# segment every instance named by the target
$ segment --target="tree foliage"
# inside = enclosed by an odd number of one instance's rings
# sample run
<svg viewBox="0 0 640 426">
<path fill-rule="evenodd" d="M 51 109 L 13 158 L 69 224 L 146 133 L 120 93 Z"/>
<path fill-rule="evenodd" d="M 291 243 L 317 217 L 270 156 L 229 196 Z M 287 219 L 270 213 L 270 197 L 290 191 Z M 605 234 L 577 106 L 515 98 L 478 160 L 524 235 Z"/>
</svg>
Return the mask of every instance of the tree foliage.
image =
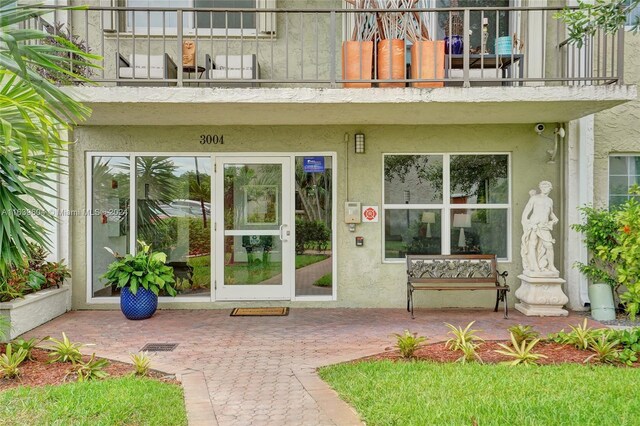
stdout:
<svg viewBox="0 0 640 426">
<path fill-rule="evenodd" d="M 0 275 L 5 275 L 13 266 L 23 264 L 30 240 L 45 245 L 48 241 L 43 224 L 54 219 L 51 215 L 40 214 L 52 207 L 48 199 L 54 191 L 52 174 L 65 171 L 58 161 L 61 152 L 66 146 L 65 133 L 71 126 L 87 118 L 90 110 L 74 100 L 50 80 L 39 74 L 36 70 L 43 69 L 87 82 L 87 78 L 72 73 L 70 64 L 82 63 L 93 67 L 92 61 L 100 58 L 79 49 L 62 36 L 28 28 L 24 24 L 29 20 L 47 14 L 47 10 L 28 5 L 20 5 L 14 0 L 0 0 L 0 132 L 3 137 L 0 154 Z"/>
<path fill-rule="evenodd" d="M 628 14 L 635 8 L 640 6 L 640 0 L 602 0 L 588 1 L 578 0 L 578 8 L 571 8 L 567 7 L 555 15 L 556 18 L 567 24 L 569 34 L 569 41 L 581 47 L 587 37 L 593 36 L 598 30 L 602 30 L 608 34 L 613 34 L 625 25 Z M 634 33 L 640 31 L 640 16 L 636 16 L 635 21 L 631 23 L 631 28 Z"/>
</svg>

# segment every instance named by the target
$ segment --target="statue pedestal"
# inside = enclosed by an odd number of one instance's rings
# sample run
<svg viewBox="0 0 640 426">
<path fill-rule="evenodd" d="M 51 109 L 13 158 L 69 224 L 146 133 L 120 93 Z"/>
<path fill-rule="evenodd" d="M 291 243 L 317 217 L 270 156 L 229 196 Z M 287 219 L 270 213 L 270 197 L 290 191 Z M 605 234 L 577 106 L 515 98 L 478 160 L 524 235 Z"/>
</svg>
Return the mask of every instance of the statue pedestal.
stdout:
<svg viewBox="0 0 640 426">
<path fill-rule="evenodd" d="M 568 316 L 568 311 L 562 308 L 568 301 L 568 297 L 563 293 L 562 286 L 566 281 L 558 276 L 554 277 L 533 277 L 523 274 L 517 276 L 521 281 L 521 285 L 515 293 L 516 298 L 521 301 L 514 306 L 517 310 L 528 316 Z"/>
</svg>

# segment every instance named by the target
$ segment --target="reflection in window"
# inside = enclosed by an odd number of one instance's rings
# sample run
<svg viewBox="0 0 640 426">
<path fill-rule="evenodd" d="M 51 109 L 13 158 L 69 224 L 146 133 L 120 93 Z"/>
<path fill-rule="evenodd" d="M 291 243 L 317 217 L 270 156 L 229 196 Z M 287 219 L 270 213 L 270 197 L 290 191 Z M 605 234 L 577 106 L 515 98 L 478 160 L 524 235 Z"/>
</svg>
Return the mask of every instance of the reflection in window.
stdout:
<svg viewBox="0 0 640 426">
<path fill-rule="evenodd" d="M 609 156 L 609 207 L 615 207 L 623 203 L 630 198 L 629 189 L 635 184 L 640 184 L 640 156 L 626 155 Z"/>
<path fill-rule="evenodd" d="M 92 158 L 92 185 L 90 215 L 92 235 L 92 293 L 94 297 L 105 297 L 112 296 L 115 290 L 110 287 L 105 287 L 100 278 L 107 270 L 108 265 L 115 259 L 103 248 L 107 247 L 120 255 L 124 255 L 130 252 L 130 223 L 129 219 L 130 193 L 130 162 L 128 157 L 106 156 Z"/>
<path fill-rule="evenodd" d="M 332 157 L 326 156 L 303 157 L 298 156 L 295 162 L 295 185 L 296 191 L 295 198 L 295 249 L 296 253 L 295 262 L 296 271 L 295 276 L 295 296 L 332 296 L 334 281 L 332 271 L 332 208 L 333 204 L 332 195 L 333 180 L 332 167 Z"/>
<path fill-rule="evenodd" d="M 167 253 L 167 263 L 174 268 L 177 289 L 180 295 L 209 295 L 211 280 L 211 170 L 209 157 L 174 157 L 146 156 L 136 157 L 137 238 L 151 244 L 154 251 L 161 251 Z"/>
<path fill-rule="evenodd" d="M 485 11 L 483 16 L 482 11 L 474 11 L 470 12 L 470 19 L 469 26 L 471 31 L 470 36 L 470 40 L 471 48 L 476 48 L 480 51 L 482 32 L 483 18 L 487 20 L 488 28 L 487 51 L 493 54 L 496 31 L 499 37 L 509 35 L 509 14 L 507 10 L 490 11 Z M 444 39 L 445 36 L 454 35 L 463 36 L 463 11 L 452 11 L 450 15 L 449 12 L 439 12 L 437 20 L 437 39 Z M 479 7 L 477 6 L 486 7 L 506 8 L 510 7 L 509 0 L 483 0 L 481 6 L 477 0 L 437 0 L 436 5 L 437 8 L 446 8 Z"/>
<path fill-rule="evenodd" d="M 384 155 L 384 180 L 384 243 L 385 259 L 402 259 L 407 254 L 496 254 L 500 258 L 508 258 L 508 226 L 510 203 L 509 156 L 505 154 L 461 155 Z M 447 170 L 450 184 L 444 188 L 443 181 Z M 449 235 L 443 240 L 442 235 Z"/>
</svg>

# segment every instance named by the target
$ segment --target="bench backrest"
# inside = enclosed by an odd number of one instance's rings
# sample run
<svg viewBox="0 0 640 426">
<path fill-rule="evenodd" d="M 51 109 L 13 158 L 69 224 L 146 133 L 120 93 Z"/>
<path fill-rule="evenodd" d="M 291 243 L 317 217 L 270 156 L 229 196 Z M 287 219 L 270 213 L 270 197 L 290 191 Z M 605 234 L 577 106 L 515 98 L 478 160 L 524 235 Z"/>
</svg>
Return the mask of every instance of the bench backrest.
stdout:
<svg viewBox="0 0 640 426">
<path fill-rule="evenodd" d="M 408 281 L 412 283 L 495 283 L 497 280 L 497 262 L 496 255 L 406 255 L 407 267 L 407 273 Z"/>
</svg>

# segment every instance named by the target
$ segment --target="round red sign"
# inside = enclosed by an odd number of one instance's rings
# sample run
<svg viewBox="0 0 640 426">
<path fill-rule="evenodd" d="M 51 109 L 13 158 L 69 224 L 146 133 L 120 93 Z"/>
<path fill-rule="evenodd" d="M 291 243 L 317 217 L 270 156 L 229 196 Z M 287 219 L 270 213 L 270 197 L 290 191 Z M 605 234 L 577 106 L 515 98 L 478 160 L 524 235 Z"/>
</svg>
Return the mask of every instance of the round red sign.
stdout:
<svg viewBox="0 0 640 426">
<path fill-rule="evenodd" d="M 366 209 L 363 214 L 366 219 L 370 221 L 375 219 L 377 215 L 376 210 L 370 207 Z"/>
</svg>

